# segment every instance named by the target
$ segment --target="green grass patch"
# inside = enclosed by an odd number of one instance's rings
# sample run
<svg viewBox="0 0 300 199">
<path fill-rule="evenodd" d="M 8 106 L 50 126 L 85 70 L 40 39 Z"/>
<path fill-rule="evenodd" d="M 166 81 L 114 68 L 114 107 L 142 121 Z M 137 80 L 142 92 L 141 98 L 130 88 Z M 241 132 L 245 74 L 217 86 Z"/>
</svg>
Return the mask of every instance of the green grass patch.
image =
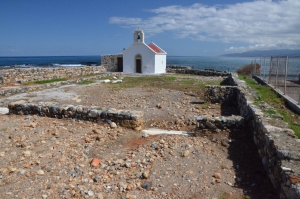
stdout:
<svg viewBox="0 0 300 199">
<path fill-rule="evenodd" d="M 287 108 L 286 108 L 284 100 L 276 93 L 269 87 L 265 85 L 260 85 L 256 83 L 256 81 L 251 78 L 247 76 L 239 75 L 239 79 L 244 80 L 247 84 L 249 86 L 258 94 L 258 97 L 256 98 L 254 103 L 257 104 L 264 102 L 265 102 L 271 105 L 274 109 L 270 109 L 263 111 L 272 117 L 276 112 L 280 114 L 283 118 L 283 121 L 287 122 L 292 130 L 294 131 L 296 135 L 300 138 L 300 126 L 298 123 L 300 119 L 299 115 L 298 115 Z"/>
<path fill-rule="evenodd" d="M 204 110 L 205 109 L 209 106 L 208 105 L 207 103 L 203 103 L 202 105 L 201 103 L 201 106 Z"/>
<path fill-rule="evenodd" d="M 99 78 L 99 80 L 112 79 L 114 77 L 110 75 L 111 76 L 107 76 Z"/>
<path fill-rule="evenodd" d="M 77 83 L 77 84 L 82 85 L 84 85 L 94 83 L 94 81 L 90 80 L 84 80 L 82 81 Z"/>
<path fill-rule="evenodd" d="M 43 84 L 57 82 L 69 80 L 66 78 L 54 78 L 56 79 L 42 80 L 30 82 L 23 83 L 26 85 L 39 84 Z"/>
<path fill-rule="evenodd" d="M 203 81 L 203 79 L 199 78 L 194 78 L 192 77 L 196 75 L 190 75 L 189 77 L 179 74 L 176 74 L 172 75 L 149 76 L 135 77 L 125 77 L 122 82 L 123 83 L 117 84 L 108 84 L 107 86 L 111 87 L 112 91 L 117 91 L 122 89 L 123 88 L 132 88 L 141 87 L 145 88 L 162 89 L 166 89 L 184 91 L 188 92 L 197 93 L 201 91 L 201 89 L 205 87 L 205 85 L 220 85 L 221 81 Z"/>
<path fill-rule="evenodd" d="M 276 111 L 272 109 L 269 109 L 265 111 L 268 115 L 272 116 L 272 115 L 276 114 Z"/>
</svg>

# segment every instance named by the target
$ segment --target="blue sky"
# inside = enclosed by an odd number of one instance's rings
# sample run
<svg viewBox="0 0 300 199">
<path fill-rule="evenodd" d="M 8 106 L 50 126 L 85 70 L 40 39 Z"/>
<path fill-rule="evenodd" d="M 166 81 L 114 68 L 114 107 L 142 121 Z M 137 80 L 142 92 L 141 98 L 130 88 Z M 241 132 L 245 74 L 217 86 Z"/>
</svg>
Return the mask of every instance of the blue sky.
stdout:
<svg viewBox="0 0 300 199">
<path fill-rule="evenodd" d="M 300 49 L 300 0 L 277 1 L 273 0 L 254 1 L 232 0 L 204 0 L 200 1 L 184 0 L 154 0 L 150 1 L 132 0 L 85 0 L 8 0 L 0 0 L 0 56 L 32 56 L 55 55 L 99 55 L 121 53 L 122 49 L 130 46 L 133 41 L 133 32 L 139 27 L 145 32 L 145 43 L 154 42 L 170 55 L 185 56 L 210 56 L 254 50 L 277 49 Z"/>
</svg>

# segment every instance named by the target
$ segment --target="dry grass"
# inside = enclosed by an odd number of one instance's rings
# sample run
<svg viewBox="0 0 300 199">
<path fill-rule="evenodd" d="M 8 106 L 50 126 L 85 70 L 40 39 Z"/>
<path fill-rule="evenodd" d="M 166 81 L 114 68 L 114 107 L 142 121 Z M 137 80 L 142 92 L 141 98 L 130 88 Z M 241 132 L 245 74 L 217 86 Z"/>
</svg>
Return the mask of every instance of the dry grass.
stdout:
<svg viewBox="0 0 300 199">
<path fill-rule="evenodd" d="M 254 66 L 254 64 L 251 64 L 243 66 L 238 69 L 237 70 L 236 72 L 241 75 L 249 76 L 253 75 L 254 71 L 255 64 Z M 256 73 L 254 74 L 258 74 L 260 73 L 260 69 L 262 67 L 258 64 L 256 64 Z"/>
</svg>

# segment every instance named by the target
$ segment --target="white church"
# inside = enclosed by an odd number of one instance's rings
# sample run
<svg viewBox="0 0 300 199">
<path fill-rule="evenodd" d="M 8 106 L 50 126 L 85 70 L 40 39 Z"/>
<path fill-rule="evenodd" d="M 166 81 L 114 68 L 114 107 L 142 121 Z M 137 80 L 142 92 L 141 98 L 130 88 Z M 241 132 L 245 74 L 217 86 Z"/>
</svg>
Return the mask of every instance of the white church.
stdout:
<svg viewBox="0 0 300 199">
<path fill-rule="evenodd" d="M 108 71 L 117 71 L 122 72 L 126 74 L 131 73 L 154 74 L 166 73 L 166 52 L 158 46 L 152 42 L 149 44 L 145 44 L 144 39 L 144 32 L 139 29 L 134 32 L 133 37 L 133 42 L 131 46 L 124 50 L 122 54 L 114 55 L 107 55 L 101 56 L 101 61 L 102 65 L 106 66 Z"/>
<path fill-rule="evenodd" d="M 134 32 L 133 39 L 133 43 L 130 47 L 123 51 L 123 73 L 138 73 L 149 74 L 166 73 L 166 55 L 167 53 L 158 46 L 152 42 L 148 45 L 144 43 L 144 32 L 138 29 Z"/>
</svg>

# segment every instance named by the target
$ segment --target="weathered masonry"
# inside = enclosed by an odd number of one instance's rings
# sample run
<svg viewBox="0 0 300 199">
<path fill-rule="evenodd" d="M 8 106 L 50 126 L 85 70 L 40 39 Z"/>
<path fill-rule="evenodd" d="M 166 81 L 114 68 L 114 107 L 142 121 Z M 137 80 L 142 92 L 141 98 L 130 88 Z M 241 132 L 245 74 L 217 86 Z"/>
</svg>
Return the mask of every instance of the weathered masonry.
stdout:
<svg viewBox="0 0 300 199">
<path fill-rule="evenodd" d="M 114 76 L 119 76 L 123 74 L 124 73 L 113 72 L 115 73 L 103 73 L 98 75 L 94 75 L 89 77 L 74 79 L 69 80 L 43 84 L 30 86 L 14 87 L 0 89 L 0 96 L 8 96 L 16 94 L 29 92 L 39 90 L 46 89 L 54 87 L 62 86 L 64 85 L 75 84 L 85 80 L 96 80 L 105 77 L 113 75 Z"/>
<path fill-rule="evenodd" d="M 8 107 L 10 114 L 26 115 L 31 114 L 36 114 L 42 116 L 52 117 L 57 118 L 72 118 L 80 120 L 87 120 L 99 122 L 97 121 L 101 120 L 105 120 L 109 119 L 117 123 L 121 126 L 138 130 L 142 128 L 144 122 L 143 117 L 143 112 L 137 111 L 121 110 L 117 110 L 113 108 L 109 108 L 105 110 L 100 110 L 96 107 L 86 106 L 62 105 L 49 102 L 41 102 L 36 104 L 34 103 L 30 103 L 23 101 L 17 101 L 19 102 L 10 103 Z"/>
<path fill-rule="evenodd" d="M 279 127 L 273 126 L 268 118 L 264 114 L 261 109 L 254 105 L 250 96 L 244 81 L 238 80 L 237 75 L 234 74 L 229 76 L 227 80 L 232 86 L 206 86 L 205 90 L 206 96 L 206 101 L 213 103 L 225 103 L 228 101 L 235 100 L 237 104 L 240 114 L 247 123 L 251 126 L 253 134 L 253 139 L 256 146 L 263 165 L 272 183 L 282 199 L 300 199 L 300 140 L 295 135 L 293 131 L 289 128 L 287 124 Z M 198 125 L 203 122 L 203 120 L 199 120 Z"/>
<path fill-rule="evenodd" d="M 116 72 L 123 72 L 123 54 L 112 54 L 110 55 L 102 55 L 101 58 L 101 66 L 103 66 L 107 71 Z"/>
<path fill-rule="evenodd" d="M 105 67 L 101 66 L 85 66 L 83 67 L 74 67 L 66 68 L 68 67 L 48 68 L 20 68 L 6 69 L 0 70 L 0 85 L 5 85 L 9 84 L 22 83 L 30 81 L 46 80 L 50 79 L 59 78 L 68 78 L 81 76 L 98 74 L 102 73 L 106 71 Z"/>
</svg>

